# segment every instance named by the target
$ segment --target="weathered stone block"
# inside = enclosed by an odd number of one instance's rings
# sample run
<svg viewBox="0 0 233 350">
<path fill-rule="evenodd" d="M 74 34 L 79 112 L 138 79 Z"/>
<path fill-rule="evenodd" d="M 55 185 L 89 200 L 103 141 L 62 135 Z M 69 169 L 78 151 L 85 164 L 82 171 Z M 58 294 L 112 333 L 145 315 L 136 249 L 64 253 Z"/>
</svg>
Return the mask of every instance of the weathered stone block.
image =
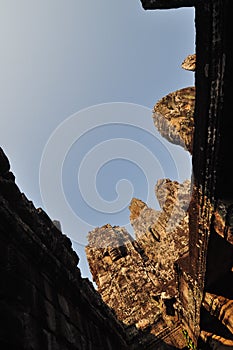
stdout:
<svg viewBox="0 0 233 350">
<path fill-rule="evenodd" d="M 68 303 L 64 296 L 63 296 L 59 294 L 58 295 L 58 302 L 62 312 L 63 312 L 65 316 L 69 317 L 69 308 Z"/>
<path fill-rule="evenodd" d="M 60 313 L 58 316 L 58 326 L 59 332 L 64 339 L 71 344 L 75 344 L 75 337 L 74 332 L 73 334 L 74 329 L 71 325 L 68 319 L 65 317 Z"/>
</svg>

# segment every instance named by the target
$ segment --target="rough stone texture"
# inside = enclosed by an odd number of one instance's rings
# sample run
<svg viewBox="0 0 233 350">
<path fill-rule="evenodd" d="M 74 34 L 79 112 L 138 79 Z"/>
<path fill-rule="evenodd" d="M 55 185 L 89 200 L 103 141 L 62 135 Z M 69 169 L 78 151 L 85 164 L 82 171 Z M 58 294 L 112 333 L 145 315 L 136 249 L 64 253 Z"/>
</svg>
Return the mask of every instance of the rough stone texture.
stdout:
<svg viewBox="0 0 233 350">
<path fill-rule="evenodd" d="M 117 321 L 113 313 L 102 301 L 100 297 L 88 280 L 81 278 L 80 271 L 77 266 L 79 258 L 71 247 L 71 242 L 53 223 L 42 209 L 36 209 L 33 205 L 20 191 L 15 183 L 13 174 L 9 170 L 9 161 L 0 147 L 0 281 L 0 348 L 10 350 L 24 350 L 28 349 L 33 350 L 49 349 L 54 350 L 78 350 L 129 349 L 131 345 L 127 341 L 127 336 L 120 322 Z"/>
<path fill-rule="evenodd" d="M 179 262 L 181 274 L 178 283 L 188 290 L 189 308 L 184 316 L 183 321 L 197 346 L 200 330 L 214 335 L 211 339 L 218 339 L 218 343 L 212 344 L 207 341 L 209 348 L 221 349 L 223 345 L 219 339 L 231 339 L 221 334 L 228 330 L 201 309 L 201 302 L 205 292 L 233 299 L 233 292 L 232 288 L 233 282 L 231 269 L 233 264 L 232 246 L 230 242 L 231 221 L 226 214 L 233 201 L 233 175 L 230 166 L 230 151 L 233 147 L 232 129 L 233 121 L 231 114 L 232 108 L 233 80 L 232 63 L 233 51 L 230 34 L 233 26 L 231 10 L 232 2 L 227 0 L 215 0 L 211 1 L 197 1 L 196 6 L 196 80 L 195 127 L 193 143 L 193 169 L 194 179 L 193 194 L 189 212 L 190 234 L 188 259 Z M 182 273 L 188 276 L 186 283 L 182 277 Z M 224 212 L 219 206 L 220 202 L 224 204 Z M 188 284 L 188 280 L 193 282 Z"/>
<path fill-rule="evenodd" d="M 144 8 L 164 8 L 196 5 L 196 50 L 197 54 L 196 78 L 195 130 L 193 140 L 193 159 L 194 181 L 191 203 L 189 207 L 189 251 L 175 262 L 178 293 L 175 316 L 170 315 L 174 311 L 162 293 L 154 299 L 161 307 L 161 315 L 159 325 L 168 325 L 167 330 L 156 336 L 152 334 L 153 325 L 147 329 L 147 323 L 143 321 L 137 327 L 129 326 L 126 333 L 122 330 L 122 326 L 103 303 L 89 283 L 81 278 L 77 265 L 78 259 L 70 247 L 70 242 L 53 224 L 44 212 L 36 209 L 20 192 L 14 182 L 14 175 L 9 172 L 9 162 L 0 149 L 0 238 L 0 270 L 2 283 L 0 289 L 1 324 L 0 335 L 1 349 L 137 349 L 165 349 L 169 342 L 175 343 L 180 337 L 180 326 L 173 327 L 172 324 L 177 314 L 180 318 L 189 347 L 195 349 L 201 338 L 206 344 L 201 344 L 201 349 L 232 349 L 232 334 L 215 316 L 210 314 L 213 308 L 201 309 L 203 296 L 209 294 L 215 295 L 217 300 L 233 300 L 233 287 L 232 272 L 233 260 L 231 236 L 232 232 L 233 176 L 230 156 L 233 145 L 232 131 L 233 127 L 232 108 L 233 83 L 232 60 L 233 56 L 232 35 L 232 0 L 198 0 L 194 1 L 182 0 L 142 0 Z M 106 227 L 116 239 L 117 247 L 110 246 L 105 253 L 105 267 L 109 261 L 112 268 L 128 257 L 122 247 L 129 246 L 132 253 L 128 254 L 133 263 L 137 255 L 140 267 L 148 257 L 139 245 L 134 246 L 132 239 L 119 228 Z M 135 199 L 131 218 L 136 224 L 147 211 L 147 207 Z M 157 246 L 161 239 L 153 227 L 146 239 L 151 243 L 152 235 Z M 123 337 L 132 339 L 136 339 L 134 343 L 125 344 Z M 155 213 L 148 211 L 149 215 L 156 217 Z M 224 322 L 229 323 L 223 314 Z M 96 278 L 100 275 L 96 269 Z M 181 349 L 182 344 L 176 346 Z M 150 284 L 151 278 L 146 283 Z"/>
<path fill-rule="evenodd" d="M 228 242 L 233 245 L 233 232 L 232 211 L 232 204 L 228 205 L 229 204 L 224 204 L 223 202 L 219 201 L 216 209 L 213 215 L 213 222 L 215 231 L 223 238 Z"/>
<path fill-rule="evenodd" d="M 181 67 L 186 70 L 193 71 L 195 71 L 196 67 L 196 54 L 190 54 L 192 55 L 188 55 L 182 63 Z"/>
<path fill-rule="evenodd" d="M 140 214 L 141 210 L 146 207 L 147 207 L 146 203 L 145 203 L 139 199 L 135 198 L 134 197 L 131 201 L 130 208 L 130 221 L 135 220 L 133 219 L 137 219 Z"/>
<path fill-rule="evenodd" d="M 185 148 L 192 154 L 193 131 L 194 129 L 194 122 L 193 115 L 194 117 L 195 94 L 195 87 L 189 87 L 171 93 L 164 97 L 154 105 L 153 116 L 154 124 L 163 137 L 164 137 L 169 141 L 175 144 L 180 145 Z"/>
<path fill-rule="evenodd" d="M 231 268 L 233 264 L 232 248 L 228 238 L 230 229 L 229 221 L 222 224 L 223 231 L 216 223 L 217 214 L 215 209 L 219 207 L 219 202 L 226 203 L 226 210 L 232 202 L 233 194 L 232 171 L 230 167 L 230 151 L 233 147 L 232 131 L 232 88 L 233 84 L 232 61 L 233 54 L 231 34 L 233 24 L 231 11 L 232 1 L 213 0 L 215 1 L 198 1 L 196 7 L 196 90 L 195 127 L 193 147 L 193 159 L 194 189 L 192 205 L 189 210 L 190 224 L 190 250 L 188 268 L 189 273 L 196 283 L 200 293 L 200 298 L 195 298 L 191 288 L 190 293 L 193 306 L 196 310 L 200 309 L 200 301 L 206 291 L 216 295 L 225 296 L 229 299 L 233 299 Z M 203 326 L 207 314 L 196 312 L 195 321 L 196 329 L 190 325 L 190 331 L 195 334 L 194 339 L 198 337 L 199 330 L 198 325 L 202 326 L 202 331 L 207 331 L 217 336 L 226 338 L 220 334 L 220 326 L 214 327 L 214 321 L 208 322 Z M 217 225 L 219 234 L 223 237 L 216 236 Z M 219 212 L 224 220 L 227 218 Z M 214 328 L 207 330 L 207 326 Z"/>
<path fill-rule="evenodd" d="M 188 250 L 188 220 L 187 209 L 190 198 L 190 181 L 182 184 L 165 179 L 157 182 L 156 192 L 162 211 L 157 211 L 149 207 L 143 202 L 135 198 L 131 201 L 130 210 L 130 218 L 136 237 L 134 241 L 124 228 L 107 225 L 89 232 L 88 239 L 89 244 L 86 248 L 86 253 L 93 278 L 103 299 L 109 307 L 113 308 L 119 320 L 128 326 L 135 325 L 137 329 L 144 331 L 141 342 L 148 342 L 151 334 L 163 340 L 166 338 L 166 343 L 180 348 L 185 345 L 174 306 L 177 295 L 177 288 L 175 280 L 175 271 L 173 267 L 174 262 Z"/>
<path fill-rule="evenodd" d="M 172 268 L 175 261 L 187 251 L 188 247 L 188 215 L 187 210 L 190 199 L 191 185 L 189 181 L 185 181 L 182 185 L 175 181 L 173 182 L 168 179 L 162 179 L 157 182 L 155 190 L 162 211 L 157 211 L 146 206 L 142 209 L 138 218 L 131 220 L 131 225 L 133 226 L 138 244 L 153 263 L 156 270 L 156 275 L 163 291 L 167 291 L 172 288 L 174 281 L 174 269 Z"/>
<path fill-rule="evenodd" d="M 209 349 L 229 350 L 233 349 L 233 340 L 227 339 L 224 338 L 218 335 L 211 333 L 212 332 L 201 331 L 200 336 L 202 340 L 203 340 L 205 344 L 205 349 L 207 344 L 208 348 L 206 349 Z"/>
<path fill-rule="evenodd" d="M 218 318 L 231 332 L 233 335 L 233 300 L 230 300 L 222 296 L 212 294 L 207 292 L 204 297 L 203 304 L 203 305 L 210 314 Z"/>
<path fill-rule="evenodd" d="M 232 268 L 233 264 L 232 243 L 232 232 L 233 174 L 230 158 L 230 152 L 233 148 L 232 131 L 233 127 L 232 110 L 233 78 L 232 65 L 233 55 L 232 38 L 231 34 L 233 25 L 232 16 L 232 2 L 228 0 L 198 0 L 193 2 L 195 6 L 196 42 L 196 65 L 195 82 L 196 90 L 195 113 L 195 126 L 193 140 L 193 177 L 194 183 L 191 203 L 189 209 L 189 253 L 177 261 L 177 268 L 180 309 L 183 324 L 187 329 L 189 337 L 193 339 L 195 345 L 197 345 L 199 334 L 206 344 L 200 344 L 206 349 L 232 349 L 232 340 L 223 335 L 227 330 L 221 328 L 221 321 L 216 327 L 216 321 L 207 317 L 206 313 L 201 312 L 202 297 L 206 291 L 219 296 L 233 300 L 233 287 Z M 178 7 L 183 1 L 141 0 L 145 9 L 154 9 Z"/>
<path fill-rule="evenodd" d="M 227 305 L 231 305 L 233 298 L 233 277 L 232 273 L 233 261 L 232 235 L 233 229 L 233 195 L 232 172 L 227 154 L 233 145 L 232 130 L 231 106 L 232 92 L 232 48 L 229 35 L 232 22 L 229 14 L 230 2 L 221 0 L 212 1 L 196 1 L 197 27 L 197 63 L 194 56 L 190 56 L 183 62 L 182 67 L 191 70 L 196 69 L 196 87 L 185 88 L 169 94 L 160 100 L 154 107 L 154 119 L 155 125 L 163 136 L 171 142 L 182 146 L 193 154 L 194 174 L 191 201 L 188 209 L 189 215 L 189 251 L 182 253 L 169 261 L 170 256 L 168 252 L 178 252 L 177 247 L 168 250 L 168 241 L 163 245 L 163 240 L 168 237 L 163 232 L 176 233 L 185 229 L 186 222 L 179 221 L 174 210 L 175 206 L 166 199 L 170 196 L 165 195 L 165 208 L 159 214 L 146 206 L 142 201 L 134 199 L 131 204 L 131 222 L 135 230 L 137 244 L 140 248 L 139 252 L 144 261 L 145 266 L 149 266 L 150 277 L 158 291 L 163 291 L 165 286 L 169 297 L 175 294 L 177 314 L 182 323 L 188 346 L 194 349 L 199 343 L 207 349 L 212 348 L 221 349 L 232 344 L 232 329 L 225 317 L 219 317 L 221 322 L 211 314 L 211 307 L 205 313 L 202 308 L 202 300 L 205 293 L 213 293 L 218 299 L 224 298 L 228 299 Z M 141 1 L 145 9 L 179 7 L 182 2 L 176 1 Z M 163 261 L 175 266 L 175 271 L 167 266 L 157 266 L 156 274 L 152 269 L 159 260 Z M 165 308 L 162 308 L 161 316 L 165 320 Z M 169 277 L 173 282 L 176 275 L 177 284 L 169 283 Z M 167 219 L 174 216 L 177 220 L 171 221 Z M 134 261 L 130 259 L 130 264 L 134 266 Z M 201 339 L 205 341 L 205 345 L 201 344 Z M 113 272 L 111 281 L 115 280 Z M 174 226 L 177 222 L 182 224 Z"/>
</svg>

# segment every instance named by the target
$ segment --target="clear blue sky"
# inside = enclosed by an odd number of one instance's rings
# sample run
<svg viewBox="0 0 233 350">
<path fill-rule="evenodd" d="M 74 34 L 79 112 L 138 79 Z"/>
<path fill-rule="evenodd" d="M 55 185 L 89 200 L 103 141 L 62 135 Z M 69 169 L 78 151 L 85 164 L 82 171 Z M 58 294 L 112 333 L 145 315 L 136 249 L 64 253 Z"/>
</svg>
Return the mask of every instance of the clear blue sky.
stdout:
<svg viewBox="0 0 233 350">
<path fill-rule="evenodd" d="M 194 74 L 182 70 L 180 64 L 187 55 L 195 51 L 194 9 L 143 11 L 139 0 L 97 0 L 86 1 L 68 0 L 0 0 L 0 32 L 1 54 L 0 59 L 1 79 L 0 83 L 1 145 L 8 156 L 19 187 L 37 207 L 42 206 L 52 218 L 60 221 L 64 232 L 71 237 L 74 246 L 81 258 L 80 266 L 84 277 L 89 275 L 83 251 L 86 234 L 90 228 L 108 223 L 128 226 L 128 204 L 131 197 L 136 196 L 156 207 L 153 188 L 158 178 L 163 176 L 184 180 L 190 173 L 190 161 L 179 147 L 166 146 L 154 129 L 151 114 L 152 107 L 160 98 L 173 91 L 194 84 Z M 64 204 L 58 203 L 61 196 Z"/>
</svg>

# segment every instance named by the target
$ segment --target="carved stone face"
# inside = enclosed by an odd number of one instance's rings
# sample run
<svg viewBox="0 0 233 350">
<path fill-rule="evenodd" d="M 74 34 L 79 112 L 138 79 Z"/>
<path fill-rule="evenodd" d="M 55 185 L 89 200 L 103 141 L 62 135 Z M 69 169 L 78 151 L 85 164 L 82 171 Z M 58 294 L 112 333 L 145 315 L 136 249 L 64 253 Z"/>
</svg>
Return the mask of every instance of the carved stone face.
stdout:
<svg viewBox="0 0 233 350">
<path fill-rule="evenodd" d="M 173 92 L 167 95 L 157 102 L 155 106 L 154 105 L 153 116 L 154 124 L 162 136 L 172 143 L 179 145 L 187 149 L 191 154 L 192 150 L 192 146 L 194 127 L 194 121 L 195 93 L 195 87 L 188 87 L 183 89 Z"/>
</svg>

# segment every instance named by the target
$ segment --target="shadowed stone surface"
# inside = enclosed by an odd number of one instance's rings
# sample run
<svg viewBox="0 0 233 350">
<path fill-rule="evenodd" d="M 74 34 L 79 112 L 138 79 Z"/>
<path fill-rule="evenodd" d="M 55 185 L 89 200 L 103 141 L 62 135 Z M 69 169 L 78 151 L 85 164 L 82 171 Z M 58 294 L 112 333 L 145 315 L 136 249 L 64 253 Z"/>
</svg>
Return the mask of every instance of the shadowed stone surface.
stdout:
<svg viewBox="0 0 233 350">
<path fill-rule="evenodd" d="M 14 177 L 10 170 L 9 161 L 0 147 L 0 281 L 0 348 L 6 350 L 39 350 L 43 349 L 60 350 L 79 350 L 128 349 L 132 346 L 127 340 L 127 336 L 121 323 L 117 321 L 111 310 L 104 304 L 99 295 L 87 279 L 83 279 L 77 266 L 79 260 L 77 254 L 71 249 L 71 241 L 56 226 L 42 209 L 36 209 L 33 204 L 20 191 L 15 182 Z"/>
<path fill-rule="evenodd" d="M 162 9 L 177 8 L 181 7 L 194 6 L 196 2 L 196 0 L 141 0 L 142 5 L 144 9 Z"/>
<path fill-rule="evenodd" d="M 174 305 L 172 299 L 163 294 L 153 296 L 160 313 L 158 327 L 168 327 L 156 338 L 153 334 L 153 326 L 148 326 L 149 314 L 137 322 L 137 327 L 124 325 L 115 319 L 113 313 L 103 303 L 87 280 L 83 280 L 77 267 L 78 258 L 71 248 L 70 241 L 56 227 L 43 211 L 34 207 L 19 190 L 14 181 L 14 176 L 9 170 L 9 162 L 0 149 L 0 266 L 1 279 L 0 299 L 0 341 L 1 349 L 57 349 L 62 350 L 83 349 L 171 349 L 166 343 L 177 343 L 181 333 L 180 324 L 174 328 L 174 320 L 179 316 L 188 347 L 195 349 L 199 341 L 202 349 L 232 349 L 232 334 L 229 329 L 229 321 L 225 317 L 230 309 L 233 300 L 232 281 L 232 205 L 233 201 L 232 170 L 230 155 L 233 148 L 232 127 L 232 102 L 233 88 L 232 59 L 233 55 L 232 38 L 232 4 L 230 0 L 212 0 L 200 1 L 176 0 L 142 0 L 144 8 L 164 8 L 196 5 L 196 50 L 197 54 L 196 71 L 196 89 L 195 128 L 193 140 L 193 160 L 194 182 L 189 210 L 189 251 L 175 262 L 175 272 L 178 295 Z M 104 265 L 117 266 L 117 272 L 128 255 L 133 263 L 136 256 L 144 274 L 149 263 L 148 254 L 120 228 L 112 228 L 108 226 L 103 229 L 115 238 L 114 247 L 110 244 L 107 251 L 98 246 L 106 260 Z M 131 218 L 136 226 L 142 227 L 143 215 L 158 220 L 158 215 L 141 202 L 134 200 Z M 162 239 L 153 225 L 145 236 L 151 246 L 147 251 L 153 250 L 152 237 L 157 248 Z M 213 307 L 212 299 L 217 300 L 223 312 L 224 325 L 218 319 L 218 308 Z M 205 301 L 207 310 L 201 307 L 204 295 L 209 296 Z M 152 277 L 145 282 L 152 285 Z M 182 340 L 176 347 L 183 348 Z M 161 210 L 164 219 L 167 211 Z M 99 279 L 98 269 L 93 269 Z M 113 286 L 117 275 L 113 274 Z M 143 293 L 149 294 L 147 288 Z M 185 140 L 184 136 L 182 140 L 187 147 Z M 130 253 L 124 250 L 125 245 Z M 141 286 L 137 293 L 141 294 Z M 135 338 L 135 343 L 129 342 Z M 164 342 L 159 339 L 160 335 Z"/>
</svg>

